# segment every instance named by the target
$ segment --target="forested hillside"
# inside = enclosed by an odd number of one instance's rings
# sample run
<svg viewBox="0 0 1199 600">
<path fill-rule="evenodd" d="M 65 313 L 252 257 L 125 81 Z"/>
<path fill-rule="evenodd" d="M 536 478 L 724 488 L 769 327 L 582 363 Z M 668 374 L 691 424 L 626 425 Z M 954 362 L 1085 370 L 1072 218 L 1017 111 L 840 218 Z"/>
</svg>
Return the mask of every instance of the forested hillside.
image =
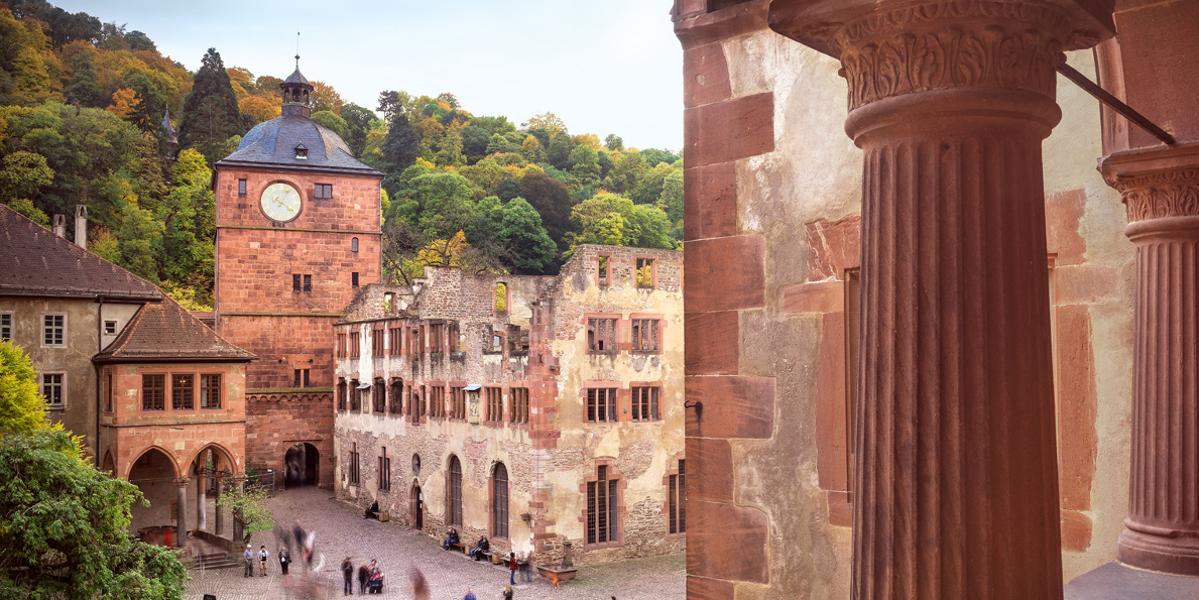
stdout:
<svg viewBox="0 0 1199 600">
<path fill-rule="evenodd" d="M 225 66 L 217 50 L 210 49 L 195 74 L 159 52 L 148 35 L 82 12 L 72 14 L 41 0 L 0 0 L 0 201 L 47 226 L 53 213 L 73 214 L 75 204 L 87 204 L 91 218 L 89 249 L 163 286 L 177 298 L 197 308 L 212 303 L 214 201 L 210 186 L 212 164 L 233 150 L 249 127 L 280 115 L 279 77 Z M 617 135 L 572 134 L 558 117 L 546 112 L 518 125 L 501 116 L 473 115 L 451 94 L 415 96 L 402 91 L 383 91 L 373 109 L 345 102 L 331 85 L 315 80 L 313 119 L 340 134 L 360 159 L 386 174 L 381 202 L 385 221 L 385 269 L 400 281 L 419 274 L 423 264 L 451 264 L 474 270 L 552 274 L 579 242 L 665 248 L 675 248 L 681 239 L 683 195 L 681 156 L 667 150 L 626 148 Z"/>
</svg>

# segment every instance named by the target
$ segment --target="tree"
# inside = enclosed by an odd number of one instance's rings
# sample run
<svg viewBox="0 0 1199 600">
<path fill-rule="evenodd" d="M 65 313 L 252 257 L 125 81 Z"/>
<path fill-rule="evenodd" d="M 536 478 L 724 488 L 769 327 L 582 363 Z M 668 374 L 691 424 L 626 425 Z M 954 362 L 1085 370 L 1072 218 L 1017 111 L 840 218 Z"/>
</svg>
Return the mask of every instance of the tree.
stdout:
<svg viewBox="0 0 1199 600">
<path fill-rule="evenodd" d="M 430 173 L 413 178 L 408 187 L 408 196 L 417 202 L 421 210 L 417 224 L 420 230 L 428 236 L 436 238 L 447 238 L 455 232 L 468 226 L 475 219 L 474 190 L 469 180 L 457 173 Z"/>
<path fill-rule="evenodd" d="M 341 112 L 344 102 L 340 95 L 332 86 L 320 81 L 312 81 L 313 90 L 310 96 L 313 112 L 328 111 L 338 115 Z"/>
<path fill-rule="evenodd" d="M 67 63 L 72 73 L 64 90 L 68 101 L 86 107 L 103 107 L 107 99 L 104 91 L 99 84 L 92 53 L 85 51 L 73 54 Z"/>
<path fill-rule="evenodd" d="M 0 563 L 0 597 L 25 598 L 182 599 L 186 570 L 171 550 L 147 544 L 129 536 L 131 503 L 145 500 L 135 485 L 100 472 L 87 461 L 78 440 L 47 419 L 44 399 L 37 394 L 36 376 L 30 359 L 10 342 L 0 342 L 0 548 L 6 549 Z"/>
<path fill-rule="evenodd" d="M 624 149 L 623 139 L 619 136 L 615 134 L 608 134 L 604 140 L 605 146 L 611 151 L 619 151 Z"/>
<path fill-rule="evenodd" d="M 225 143 L 230 137 L 244 132 L 244 124 L 230 80 L 220 56 L 214 48 L 210 48 L 203 59 L 201 67 L 195 76 L 192 91 L 186 98 L 178 136 L 180 148 L 196 147 L 211 165 L 224 156 Z"/>
<path fill-rule="evenodd" d="M 372 111 L 356 104 L 350 103 L 343 106 L 340 115 L 347 125 L 346 133 L 343 137 L 356 157 L 361 157 L 365 148 L 368 135 L 371 130 L 379 124 L 380 120 Z"/>
<path fill-rule="evenodd" d="M 401 112 L 397 112 L 390 120 L 388 131 L 381 148 L 386 170 L 391 173 L 397 173 L 410 166 L 414 163 L 420 152 L 421 135 L 410 123 L 407 116 Z"/>
<path fill-rule="evenodd" d="M 281 109 L 278 99 L 257 95 L 244 95 L 238 104 L 239 110 L 245 118 L 247 118 L 250 124 L 256 124 L 279 117 Z"/>
<path fill-rule="evenodd" d="M 8 341 L 0 341 L 0 439 L 11 435 L 32 433 L 46 430 L 50 428 L 45 410 L 46 404 L 38 389 L 36 373 L 28 356 L 21 348 Z"/>
<path fill-rule="evenodd" d="M 520 195 L 540 214 L 549 237 L 563 248 L 565 233 L 571 229 L 571 208 L 570 191 L 565 185 L 544 173 L 530 172 L 520 180 Z"/>
<path fill-rule="evenodd" d="M 517 197 L 511 200 L 504 205 L 499 227 L 499 239 L 505 250 L 499 259 L 513 272 L 520 274 L 533 274 L 542 273 L 554 263 L 557 253 L 557 247 L 546 231 L 540 215 L 525 199 Z"/>
<path fill-rule="evenodd" d="M 254 533 L 271 531 L 275 525 L 272 512 L 266 505 L 267 495 L 265 490 L 256 488 L 250 488 L 243 485 L 234 485 L 223 490 L 217 501 L 218 506 L 231 510 L 243 523 L 244 543 L 248 543 Z"/>
<path fill-rule="evenodd" d="M 32 198 L 42 189 L 52 184 L 54 179 L 54 172 L 48 164 L 45 157 L 33 152 L 18 150 L 4 156 L 0 161 L 0 201 L 7 202 L 21 198 Z"/>
<path fill-rule="evenodd" d="M 607 192 L 601 192 L 572 208 L 571 219 L 578 225 L 579 231 L 568 234 L 570 245 L 569 254 L 578 244 L 599 243 L 650 248 L 675 248 L 676 242 L 671 236 L 671 223 L 665 212 L 655 206 L 634 204 L 630 198 Z"/>
</svg>

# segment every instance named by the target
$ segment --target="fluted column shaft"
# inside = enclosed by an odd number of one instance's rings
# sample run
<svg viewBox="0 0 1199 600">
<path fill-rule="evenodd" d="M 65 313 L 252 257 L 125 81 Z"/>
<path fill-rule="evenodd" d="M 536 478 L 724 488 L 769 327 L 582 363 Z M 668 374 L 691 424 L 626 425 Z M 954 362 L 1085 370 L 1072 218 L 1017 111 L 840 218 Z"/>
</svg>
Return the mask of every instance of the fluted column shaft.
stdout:
<svg viewBox="0 0 1199 600">
<path fill-rule="evenodd" d="M 188 478 L 179 478 L 174 481 L 177 488 L 176 533 L 176 547 L 182 547 L 186 545 L 187 533 L 188 529 L 187 524 L 187 492 Z"/>
<path fill-rule="evenodd" d="M 1154 152 L 1138 157 L 1135 152 L 1105 158 L 1104 168 L 1109 180 L 1123 193 L 1130 223 L 1125 231 L 1136 246 L 1134 373 L 1129 510 L 1116 550 L 1119 561 L 1142 568 L 1180 574 L 1199 575 L 1199 148 Z M 1173 168 L 1138 173 L 1142 168 L 1161 169 L 1163 156 L 1186 154 Z"/>
<path fill-rule="evenodd" d="M 1063 49 L 1083 45 L 1076 33 L 1092 24 L 1067 0 L 989 2 L 985 0 L 850 0 L 820 3 L 776 0 L 770 9 L 774 29 L 838 57 L 849 89 L 847 132 L 864 152 L 862 224 L 860 368 L 856 417 L 852 597 L 861 600 L 1050 600 L 1062 597 L 1062 579 L 1041 144 L 1061 117 L 1055 101 L 1055 67 L 1064 60 Z"/>
</svg>

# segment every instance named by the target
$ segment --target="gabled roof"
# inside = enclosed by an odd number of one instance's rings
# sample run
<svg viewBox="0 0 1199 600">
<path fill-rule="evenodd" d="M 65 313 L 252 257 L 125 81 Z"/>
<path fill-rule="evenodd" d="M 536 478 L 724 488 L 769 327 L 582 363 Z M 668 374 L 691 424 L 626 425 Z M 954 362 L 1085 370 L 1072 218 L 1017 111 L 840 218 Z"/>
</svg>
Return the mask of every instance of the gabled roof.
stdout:
<svg viewBox="0 0 1199 600">
<path fill-rule="evenodd" d="M 92 359 L 99 363 L 120 362 L 188 361 L 237 362 L 249 361 L 254 358 L 252 354 L 228 342 L 167 296 L 162 302 L 144 304 L 133 317 L 118 337 L 104 350 Z"/>
<path fill-rule="evenodd" d="M 0 204 L 0 296 L 10 295 L 44 297 L 101 298 L 116 300 L 157 301 L 163 297 L 162 292 L 153 284 L 81 248 L 68 240 L 61 238 L 6 206 Z"/>
</svg>

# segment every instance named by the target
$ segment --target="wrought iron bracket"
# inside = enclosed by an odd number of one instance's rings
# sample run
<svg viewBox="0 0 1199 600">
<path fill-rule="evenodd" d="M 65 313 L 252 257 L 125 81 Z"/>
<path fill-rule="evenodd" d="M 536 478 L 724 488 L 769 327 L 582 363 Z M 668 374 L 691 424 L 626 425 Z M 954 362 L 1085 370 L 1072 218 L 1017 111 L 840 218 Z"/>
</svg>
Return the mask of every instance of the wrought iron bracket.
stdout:
<svg viewBox="0 0 1199 600">
<path fill-rule="evenodd" d="M 1176 143 L 1172 136 L 1143 115 L 1105 90 L 1100 86 L 1072 67 L 1067 64 L 1063 63 L 1057 67 L 1057 71 L 1086 92 L 1130 121 L 1166 144 L 1172 146 Z"/>
</svg>

